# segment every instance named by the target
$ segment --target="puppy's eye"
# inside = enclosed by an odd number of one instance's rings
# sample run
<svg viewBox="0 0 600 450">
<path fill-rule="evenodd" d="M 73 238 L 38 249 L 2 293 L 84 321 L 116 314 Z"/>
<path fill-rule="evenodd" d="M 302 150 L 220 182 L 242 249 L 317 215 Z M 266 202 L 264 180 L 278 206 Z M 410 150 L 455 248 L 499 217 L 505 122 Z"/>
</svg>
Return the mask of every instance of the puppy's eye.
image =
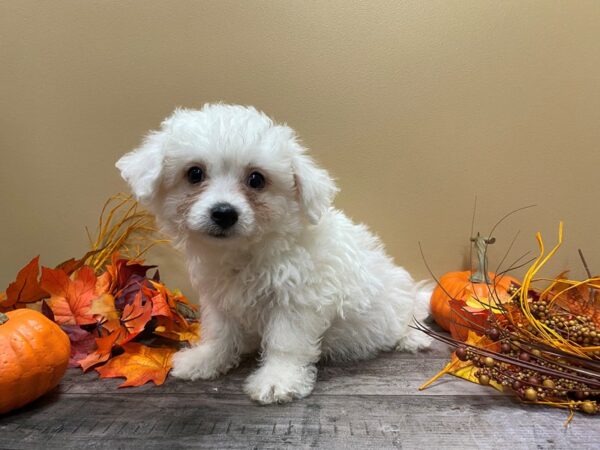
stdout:
<svg viewBox="0 0 600 450">
<path fill-rule="evenodd" d="M 255 189 L 261 189 L 265 187 L 266 183 L 265 177 L 260 173 L 255 171 L 250 174 L 247 180 L 247 184 L 250 188 Z"/>
<path fill-rule="evenodd" d="M 204 171 L 199 167 L 195 166 L 188 169 L 187 173 L 187 177 L 188 181 L 192 184 L 196 184 L 202 182 L 204 178 Z"/>
</svg>

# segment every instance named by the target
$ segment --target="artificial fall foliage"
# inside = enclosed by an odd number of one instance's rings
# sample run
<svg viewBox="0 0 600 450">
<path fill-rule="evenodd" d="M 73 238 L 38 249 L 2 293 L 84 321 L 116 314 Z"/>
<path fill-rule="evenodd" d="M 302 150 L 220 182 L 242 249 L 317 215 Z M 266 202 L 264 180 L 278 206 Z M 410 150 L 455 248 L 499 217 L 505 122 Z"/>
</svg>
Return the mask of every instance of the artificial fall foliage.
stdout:
<svg viewBox="0 0 600 450">
<path fill-rule="evenodd" d="M 468 307 L 463 299 L 455 299 L 448 293 L 449 301 L 454 302 L 454 311 L 459 317 L 458 323 L 468 332 L 465 341 L 431 330 L 418 323 L 417 328 L 454 348 L 450 363 L 420 388 L 424 389 L 444 374 L 450 374 L 478 384 L 513 394 L 521 401 L 569 409 L 572 417 L 575 410 L 594 415 L 600 411 L 600 294 L 600 277 L 589 274 L 586 280 L 570 280 L 563 273 L 553 279 L 537 278 L 538 273 L 556 252 L 562 243 L 563 229 L 561 222 L 559 229 L 558 244 L 547 254 L 540 232 L 536 237 L 541 252 L 522 279 L 508 290 L 511 297 L 498 299 L 493 281 L 487 291 L 492 294 L 475 309 Z M 533 287 L 545 283 L 543 288 Z"/>
<path fill-rule="evenodd" d="M 125 377 L 126 381 L 118 387 L 138 386 L 151 381 L 158 385 L 163 384 L 171 365 L 171 357 L 175 350 L 172 348 L 164 347 L 158 348 L 145 346 L 135 342 L 130 342 L 123 345 L 124 353 L 113 358 L 105 364 L 96 369 L 102 378 L 113 377 Z"/>
<path fill-rule="evenodd" d="M 155 242 L 151 237 L 154 230 L 150 215 L 138 209 L 137 204 L 129 197 L 118 195 L 108 200 L 100 216 L 97 239 L 90 239 L 91 250 L 80 259 L 71 259 L 53 268 L 40 267 L 38 255 L 19 271 L 16 278 L 0 296 L 0 313 L 25 308 L 39 309 L 48 318 L 58 324 L 68 336 L 71 344 L 70 367 L 80 367 L 85 371 L 95 367 L 101 377 L 124 377 L 128 380 L 119 387 L 138 386 L 150 381 L 159 384 L 163 383 L 171 367 L 171 357 L 182 342 L 193 342 L 199 339 L 199 325 L 195 312 L 196 308 L 178 291 L 171 291 L 162 283 L 155 266 L 145 265 L 140 258 Z"/>
</svg>

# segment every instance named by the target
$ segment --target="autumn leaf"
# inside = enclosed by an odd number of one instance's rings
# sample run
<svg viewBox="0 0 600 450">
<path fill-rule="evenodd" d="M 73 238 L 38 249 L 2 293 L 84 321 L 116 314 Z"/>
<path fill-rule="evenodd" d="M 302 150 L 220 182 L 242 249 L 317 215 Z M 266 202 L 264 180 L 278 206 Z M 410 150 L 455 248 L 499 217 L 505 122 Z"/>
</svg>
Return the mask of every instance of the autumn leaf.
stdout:
<svg viewBox="0 0 600 450">
<path fill-rule="evenodd" d="M 478 369 L 471 361 L 460 361 L 455 352 L 451 356 L 451 361 L 444 370 L 448 370 L 448 373 L 455 376 L 480 385 L 478 377 L 474 375 Z M 499 351 L 499 344 L 491 340 L 486 336 L 481 336 L 469 329 L 467 340 L 464 343 L 478 348 L 482 348 L 495 351 Z M 502 391 L 502 386 L 491 379 L 489 384 L 497 390 Z"/>
<path fill-rule="evenodd" d="M 126 285 L 117 291 L 115 295 L 115 304 L 118 309 L 123 309 L 127 305 L 133 302 L 135 296 L 142 291 L 142 297 L 143 302 L 150 300 L 143 291 L 143 287 L 150 287 L 148 279 L 140 275 L 134 274 L 129 279 Z"/>
<path fill-rule="evenodd" d="M 39 256 L 36 256 L 24 267 L 17 274 L 16 280 L 9 285 L 6 291 L 6 299 L 0 299 L 0 310 L 5 310 L 14 308 L 25 307 L 19 304 L 29 303 L 38 301 L 48 296 L 48 294 L 40 285 L 38 281 L 39 267 Z"/>
<path fill-rule="evenodd" d="M 458 358 L 455 351 L 451 356 L 451 360 L 444 368 L 418 388 L 421 390 L 426 389 L 435 381 L 447 374 L 455 376 L 480 385 L 478 377 L 475 376 L 475 373 L 478 369 L 471 360 L 463 361 Z M 499 351 L 499 343 L 491 340 L 486 336 L 481 336 L 469 329 L 465 344 L 480 348 L 485 348 L 494 351 Z M 502 391 L 502 386 L 491 379 L 489 384 L 497 390 Z"/>
<path fill-rule="evenodd" d="M 564 279 L 565 273 L 560 274 L 544 292 L 540 294 L 540 300 L 554 303 L 559 307 L 570 312 L 574 315 L 580 315 L 589 317 L 595 324 L 597 328 L 600 328 L 600 296 L 598 295 L 599 289 L 597 278 L 594 278 L 590 281 L 580 282 Z"/>
<path fill-rule="evenodd" d="M 123 295 L 120 291 L 132 284 L 132 277 L 139 283 L 140 280 L 146 280 L 146 271 L 157 266 L 143 266 L 143 261 L 131 260 L 120 258 L 118 250 L 111 255 L 111 264 L 106 265 L 104 274 L 99 278 L 103 278 L 99 287 L 103 291 L 99 293 L 119 291 L 114 297 L 119 297 Z M 117 304 L 121 303 L 119 298 Z M 122 308 L 124 304 L 118 305 Z"/>
<path fill-rule="evenodd" d="M 104 273 L 98 278 L 96 289 L 98 293 L 102 288 L 103 292 L 112 292 L 116 289 L 117 275 L 117 262 L 119 259 L 119 251 L 112 253 L 111 258 L 112 264 L 106 265 Z"/>
<path fill-rule="evenodd" d="M 109 272 L 105 272 L 98 276 L 97 279 L 95 288 L 95 292 L 97 296 L 101 296 L 101 295 L 106 293 L 110 293 L 111 291 L 112 278 Z"/>
<path fill-rule="evenodd" d="M 161 283 L 152 281 L 151 283 L 155 293 L 150 297 L 153 304 L 152 316 L 155 318 L 156 324 L 154 330 L 154 334 L 175 341 L 186 341 L 192 343 L 199 340 L 200 326 L 196 319 L 195 307 L 190 303 L 185 296 L 178 291 L 171 292 L 168 288 Z M 150 290 L 144 287 L 144 291 L 150 291 Z"/>
<path fill-rule="evenodd" d="M 70 275 L 77 270 L 81 268 L 90 257 L 98 253 L 100 250 L 91 250 L 86 253 L 83 257 L 79 259 L 71 258 L 57 265 L 54 269 L 59 269 L 63 271 L 68 275 Z"/>
<path fill-rule="evenodd" d="M 127 380 L 118 387 L 140 386 L 150 381 L 154 382 L 157 386 L 163 384 L 167 375 L 171 368 L 171 358 L 176 349 L 169 348 L 160 348 L 148 347 L 138 343 L 130 342 L 123 346 L 124 353 L 112 359 L 101 367 L 95 368 L 102 378 L 124 377 Z"/>
<path fill-rule="evenodd" d="M 79 362 L 86 357 L 93 351 L 95 344 L 95 339 L 93 334 L 83 329 L 77 325 L 63 325 L 62 328 L 69 337 L 71 348 L 71 352 L 69 360 L 69 367 L 78 367 L 80 366 Z"/>
<path fill-rule="evenodd" d="M 52 295 L 60 295 L 64 296 L 68 295 L 68 292 L 71 281 L 64 271 L 57 269 L 50 269 L 42 266 L 42 270 L 41 285 Z"/>
<path fill-rule="evenodd" d="M 453 320 L 450 324 L 450 331 L 453 336 L 464 336 L 465 328 L 471 327 L 475 329 L 485 329 L 487 321 L 490 315 L 490 309 L 477 303 L 476 302 L 478 301 L 471 297 L 469 303 L 462 300 L 452 299 L 448 301 L 450 308 L 456 316 L 464 320 Z"/>
<path fill-rule="evenodd" d="M 472 295 L 466 299 L 465 304 L 463 308 L 467 312 L 475 314 L 481 311 L 489 312 L 493 312 L 495 314 L 501 314 L 502 310 L 498 307 L 496 302 L 493 297 L 479 298 Z"/>
<path fill-rule="evenodd" d="M 55 322 L 55 319 L 54 314 L 49 306 L 45 300 L 42 300 L 41 305 L 40 312 L 53 322 Z"/>
<path fill-rule="evenodd" d="M 125 306 L 121 319 L 121 322 L 126 330 L 128 337 L 122 342 L 127 342 L 132 339 L 144 330 L 144 328 L 151 318 L 152 310 L 152 304 L 148 301 L 142 306 L 142 296 L 141 291 L 135 298 L 133 303 Z"/>
<path fill-rule="evenodd" d="M 96 297 L 95 293 L 96 277 L 92 269 L 88 266 L 84 266 L 74 274 L 74 278 L 72 281 L 63 270 L 57 269 L 42 268 L 41 287 L 50 293 L 51 297 L 48 301 L 48 305 L 52 310 L 57 323 L 63 325 L 83 325 L 97 323 L 90 313 L 91 301 Z"/>
<path fill-rule="evenodd" d="M 152 310 L 151 316 L 163 316 L 171 319 L 173 318 L 173 314 L 169 305 L 168 301 L 162 293 L 158 292 L 155 296 L 151 296 Z"/>
<path fill-rule="evenodd" d="M 192 323 L 187 323 L 187 322 L 179 324 L 162 316 L 156 317 L 157 325 L 154 330 L 154 334 L 178 342 L 186 341 L 190 343 L 196 343 L 200 338 L 200 324 L 196 322 Z"/>
<path fill-rule="evenodd" d="M 139 335 L 144 329 L 146 325 L 151 318 L 152 310 L 152 304 L 148 301 L 142 305 L 142 297 L 140 292 L 135 298 L 132 304 L 126 305 L 119 319 L 111 319 L 102 324 L 102 327 L 110 333 L 120 332 L 120 335 L 117 344 L 124 344 L 130 341 Z"/>
<path fill-rule="evenodd" d="M 151 269 L 157 266 L 147 266 L 142 264 L 142 261 L 122 259 L 118 259 L 114 264 L 113 275 L 116 280 L 118 290 L 129 284 L 130 279 L 133 275 L 146 279 L 146 272 Z"/>
<path fill-rule="evenodd" d="M 166 286 L 159 282 L 149 281 L 154 289 L 162 298 L 156 300 L 160 303 L 164 300 L 170 308 L 173 315 L 177 316 L 182 320 L 187 321 L 188 319 L 195 320 L 197 316 L 196 311 L 196 306 L 192 305 L 186 297 L 178 290 L 171 292 Z M 163 314 L 153 314 L 154 315 L 165 315 Z"/>
<path fill-rule="evenodd" d="M 178 335 L 180 341 L 185 341 L 191 344 L 193 344 L 199 341 L 201 336 L 200 335 L 200 323 L 191 323 L 185 330 L 181 331 Z"/>
<path fill-rule="evenodd" d="M 121 333 L 120 329 L 108 335 L 100 338 L 95 338 L 96 348 L 94 351 L 79 361 L 79 364 L 84 371 L 86 371 L 91 367 L 106 361 L 110 358 L 113 347 L 116 345 Z"/>
<path fill-rule="evenodd" d="M 82 266 L 82 260 L 78 260 L 74 258 L 65 261 L 59 264 L 54 268 L 57 270 L 61 270 L 67 274 L 68 275 L 72 274 L 74 272 Z"/>
<path fill-rule="evenodd" d="M 110 294 L 106 293 L 95 299 L 91 301 L 91 306 L 89 312 L 91 314 L 100 316 L 104 320 L 119 319 L 119 312 L 115 308 L 115 298 Z"/>
</svg>

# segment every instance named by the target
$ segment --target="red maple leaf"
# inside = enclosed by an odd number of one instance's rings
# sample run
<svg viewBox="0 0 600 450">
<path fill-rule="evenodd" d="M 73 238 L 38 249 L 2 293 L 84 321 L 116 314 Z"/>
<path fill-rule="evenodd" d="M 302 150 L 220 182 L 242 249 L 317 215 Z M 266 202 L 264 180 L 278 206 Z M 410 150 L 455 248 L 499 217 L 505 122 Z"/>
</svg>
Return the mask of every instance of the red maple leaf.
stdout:
<svg viewBox="0 0 600 450">
<path fill-rule="evenodd" d="M 74 272 L 82 266 L 82 260 L 78 260 L 74 258 L 65 261 L 59 264 L 55 267 L 55 269 L 59 269 L 63 271 L 68 275 L 72 274 Z"/>
<path fill-rule="evenodd" d="M 157 267 L 155 266 L 145 266 L 141 260 L 137 260 L 119 259 L 119 255 L 116 251 L 112 256 L 112 264 L 106 267 L 106 270 L 110 273 L 112 278 L 114 281 L 116 289 L 121 289 L 127 285 L 130 278 L 135 275 L 144 278 L 146 277 L 146 272 L 150 269 Z"/>
<path fill-rule="evenodd" d="M 101 250 L 92 250 L 88 252 L 80 259 L 71 258 L 57 265 L 54 269 L 60 269 L 64 271 L 68 275 L 70 275 L 77 270 L 81 268 L 88 259 L 92 256 L 98 253 Z"/>
<path fill-rule="evenodd" d="M 36 302 L 48 296 L 48 293 L 41 287 L 38 281 L 39 267 L 39 256 L 36 256 L 24 267 L 17 274 L 16 280 L 9 285 L 6 291 L 6 298 L 0 301 L 0 311 L 5 311 L 10 309 L 23 308 L 25 303 L 29 303 Z"/>
</svg>

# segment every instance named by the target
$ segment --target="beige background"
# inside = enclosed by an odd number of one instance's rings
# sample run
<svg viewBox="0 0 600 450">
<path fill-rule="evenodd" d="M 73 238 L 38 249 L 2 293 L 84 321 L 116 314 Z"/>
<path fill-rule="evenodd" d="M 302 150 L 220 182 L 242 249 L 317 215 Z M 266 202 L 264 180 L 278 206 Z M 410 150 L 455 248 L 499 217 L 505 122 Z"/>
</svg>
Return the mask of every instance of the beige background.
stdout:
<svg viewBox="0 0 600 450">
<path fill-rule="evenodd" d="M 433 270 L 439 274 L 465 265 L 474 199 L 478 198 L 476 229 L 486 232 L 506 212 L 535 202 L 538 206 L 513 217 L 499 229 L 490 264 L 494 268 L 515 232 L 522 231 L 508 260 L 535 248 L 534 231 L 541 230 L 552 244 L 559 219 L 566 221 L 566 244 L 554 262 L 554 270 L 571 267 L 575 277 L 583 274 L 576 250 L 582 247 L 592 268 L 600 272 L 598 176 L 600 129 L 600 2 L 596 1 L 310 1 L 51 1 L 0 1 L 0 238 L 1 242 L 0 285 L 5 287 L 21 265 L 38 253 L 47 266 L 86 252 L 85 224 L 93 227 L 104 198 L 124 188 L 113 163 L 177 105 L 196 107 L 215 100 L 254 105 L 296 128 L 318 160 L 338 178 L 342 191 L 335 203 L 356 220 L 366 222 L 382 237 L 393 256 L 419 278 L 428 275 L 417 248 L 420 240 Z M 168 282 L 189 292 L 179 257 L 165 249 L 152 256 Z"/>
</svg>

